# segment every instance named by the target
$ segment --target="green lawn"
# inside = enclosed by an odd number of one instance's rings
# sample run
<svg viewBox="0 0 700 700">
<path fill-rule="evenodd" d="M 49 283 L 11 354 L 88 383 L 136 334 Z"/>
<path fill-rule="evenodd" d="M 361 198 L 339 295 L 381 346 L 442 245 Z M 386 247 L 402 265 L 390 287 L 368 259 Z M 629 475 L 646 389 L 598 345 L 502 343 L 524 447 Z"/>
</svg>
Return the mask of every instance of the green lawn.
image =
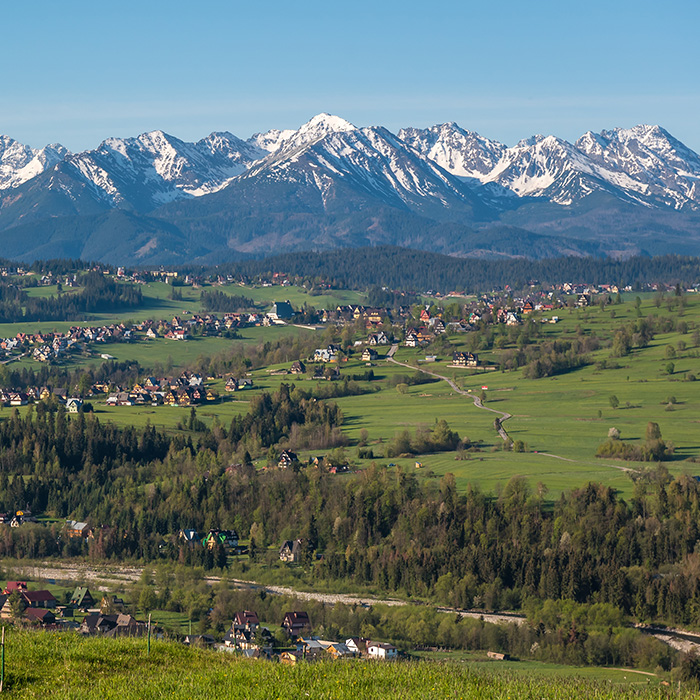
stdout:
<svg viewBox="0 0 700 700">
<path fill-rule="evenodd" d="M 487 668 L 478 663 L 451 664 L 448 670 L 444 664 L 414 661 L 389 663 L 360 661 L 301 663 L 291 667 L 278 663 L 239 659 L 235 655 L 189 648 L 177 643 L 153 640 L 148 654 L 146 640 L 82 638 L 74 634 L 33 633 L 10 630 L 6 643 L 6 665 L 5 690 L 10 698 L 31 698 L 73 700 L 187 699 L 192 700 L 298 698 L 337 699 L 354 698 L 455 698 L 504 700 L 508 698 L 573 699 L 611 699 L 672 697 L 650 676 L 648 686 L 637 679 L 620 677 L 592 680 L 582 673 L 562 674 L 533 672 L 531 668 L 521 672 L 493 664 Z M 690 698 L 683 687 L 681 694 Z"/>
<path fill-rule="evenodd" d="M 438 362 L 425 364 L 424 358 L 434 350 L 400 348 L 395 358 L 449 376 L 463 388 L 478 394 L 487 385 L 487 406 L 513 415 L 504 425 L 512 439 L 527 445 L 524 453 L 505 452 L 493 426 L 494 414 L 475 408 L 470 398 L 456 393 L 443 381 L 409 387 L 403 394 L 388 380 L 414 372 L 379 359 L 372 367 L 378 381 L 361 383 L 366 388 L 380 391 L 335 399 L 344 413 L 343 429 L 349 440 L 351 458 L 363 429 L 369 434 L 369 444 L 378 459 L 414 468 L 416 461 L 423 463 L 423 473 L 454 473 L 461 488 L 473 482 L 489 492 L 515 475 L 525 476 L 533 487 L 541 481 L 549 488 L 550 498 L 595 479 L 629 494 L 633 484 L 623 469 L 649 466 L 595 458 L 595 452 L 613 426 L 628 440 L 644 441 L 648 421 L 658 422 L 664 439 L 676 445 L 675 456 L 665 464 L 673 474 L 700 473 L 700 466 L 688 460 L 699 457 L 700 384 L 684 380 L 691 372 L 700 378 L 700 351 L 691 338 L 700 323 L 700 298 L 688 295 L 683 316 L 655 304 L 653 296 L 647 294 L 638 313 L 642 316 L 665 316 L 687 324 L 687 333 L 672 331 L 657 334 L 648 347 L 633 350 L 625 357 L 611 359 L 609 344 L 614 330 L 623 322 L 636 321 L 638 314 L 632 297 L 620 305 L 556 311 L 561 323 L 540 325 L 541 339 L 572 339 L 579 333 L 598 336 L 601 348 L 590 354 L 589 365 L 550 378 L 526 379 L 522 370 L 479 372 L 450 366 L 452 350 L 469 348 L 470 334 L 451 335 L 448 347 L 438 350 Z M 120 361 L 136 360 L 144 367 L 171 366 L 176 370 L 192 365 L 198 358 L 228 351 L 247 343 L 271 342 L 290 334 L 315 332 L 288 326 L 243 328 L 242 339 L 196 338 L 186 341 L 142 340 L 129 344 L 113 344 L 101 348 Z M 384 446 L 398 431 L 431 425 L 442 417 L 462 436 L 481 443 L 481 451 L 468 453 L 459 461 L 455 452 L 383 460 Z M 209 424 L 217 417 L 224 426 L 236 415 L 246 410 L 249 398 L 262 390 L 275 391 L 281 382 L 295 383 L 312 390 L 316 383 L 306 377 L 270 375 L 270 370 L 288 367 L 295 358 L 290 356 L 284 363 L 252 371 L 255 389 L 197 409 L 199 416 Z M 189 416 L 189 409 L 166 407 L 106 407 L 98 397 L 92 402 L 100 416 L 122 424 L 151 422 L 172 429 Z M 251 296 L 260 304 L 280 297 L 280 291 L 297 306 L 301 299 L 346 304 L 361 297 L 352 291 L 313 297 L 298 287 L 241 287 L 231 284 L 224 291 Z M 186 309 L 199 310 L 199 291 L 181 287 L 183 302 L 168 301 L 170 286 L 159 283 L 143 287 L 152 309 L 157 307 L 165 317 Z M 101 364 L 97 348 L 92 356 L 68 359 L 68 368 Z M 343 375 L 362 374 L 368 369 L 356 356 L 341 367 Z M 478 351 L 483 364 L 499 363 L 500 349 Z M 38 367 L 31 359 L 12 364 L 12 368 Z M 597 369 L 596 363 L 602 361 L 618 365 L 615 369 Z M 219 380 L 212 387 L 224 397 L 223 381 Z M 609 398 L 616 395 L 620 405 L 613 410 Z M 669 360 L 675 364 L 673 375 L 666 372 Z M 674 348 L 672 361 L 667 356 L 669 345 Z M 668 397 L 675 397 L 675 403 L 668 407 Z M 0 335 L 8 334 L 0 325 Z M 504 352 L 515 348 L 506 344 Z"/>
<path fill-rule="evenodd" d="M 501 672 L 514 675 L 530 675 L 536 677 L 555 679 L 582 679 L 605 682 L 621 686 L 658 687 L 661 679 L 654 674 L 641 672 L 635 670 L 600 667 L 580 667 L 528 660 L 514 660 L 500 661 L 489 659 L 485 652 L 453 651 L 455 652 L 414 652 L 415 657 L 423 659 L 458 665 L 468 665 L 469 669 Z"/>
</svg>

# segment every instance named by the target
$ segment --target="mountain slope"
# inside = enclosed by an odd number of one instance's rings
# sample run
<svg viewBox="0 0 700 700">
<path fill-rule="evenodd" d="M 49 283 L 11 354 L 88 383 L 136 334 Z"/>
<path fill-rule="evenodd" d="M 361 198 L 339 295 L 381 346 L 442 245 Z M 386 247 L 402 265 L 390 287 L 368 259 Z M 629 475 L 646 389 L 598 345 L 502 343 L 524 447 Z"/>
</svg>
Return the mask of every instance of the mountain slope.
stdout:
<svg viewBox="0 0 700 700">
<path fill-rule="evenodd" d="M 659 127 L 644 126 L 585 134 L 573 144 L 553 136 L 535 136 L 508 147 L 448 122 L 425 129 L 403 128 L 397 136 L 381 126 L 359 128 L 342 118 L 323 113 L 295 130 L 273 130 L 242 140 L 228 132 L 216 132 L 192 144 L 156 130 L 130 139 L 108 138 L 94 149 L 73 155 L 59 145 L 36 150 L 0 136 L 0 247 L 18 257 L 78 255 L 107 260 L 143 262 L 228 259 L 277 251 L 390 244 L 479 257 L 608 254 L 617 256 L 675 251 L 700 253 L 700 156 Z"/>
<path fill-rule="evenodd" d="M 32 179 L 62 160 L 70 152 L 60 144 L 51 144 L 40 150 L 33 149 L 14 140 L 7 136 L 0 135 L 0 190 L 18 187 L 25 182 Z"/>
</svg>

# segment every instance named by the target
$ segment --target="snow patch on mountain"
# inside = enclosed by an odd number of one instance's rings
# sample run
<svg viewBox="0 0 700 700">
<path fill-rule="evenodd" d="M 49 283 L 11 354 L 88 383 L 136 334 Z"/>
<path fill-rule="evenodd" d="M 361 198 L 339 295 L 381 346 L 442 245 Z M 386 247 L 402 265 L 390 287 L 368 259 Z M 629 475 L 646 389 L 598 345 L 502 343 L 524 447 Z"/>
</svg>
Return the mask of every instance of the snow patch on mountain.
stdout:
<svg viewBox="0 0 700 700">
<path fill-rule="evenodd" d="M 40 150 L 34 149 L 18 142 L 8 136 L 0 135 L 0 190 L 17 187 L 49 169 L 59 162 L 68 154 L 68 150 L 60 144 L 51 144 Z"/>
</svg>

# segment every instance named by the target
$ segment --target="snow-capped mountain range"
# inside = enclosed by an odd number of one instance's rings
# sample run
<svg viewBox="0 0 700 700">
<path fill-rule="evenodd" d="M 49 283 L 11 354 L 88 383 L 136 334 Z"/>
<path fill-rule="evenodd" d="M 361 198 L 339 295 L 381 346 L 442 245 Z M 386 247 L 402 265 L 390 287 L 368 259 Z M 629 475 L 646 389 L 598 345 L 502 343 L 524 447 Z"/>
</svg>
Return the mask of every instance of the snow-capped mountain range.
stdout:
<svg viewBox="0 0 700 700">
<path fill-rule="evenodd" d="M 257 252 L 256 221 L 262 238 L 276 228 L 278 240 L 298 249 L 304 246 L 304 232 L 299 228 L 290 236 L 289 223 L 279 224 L 285 214 L 302 214 L 309 247 L 355 243 L 336 239 L 341 230 L 373 242 L 371 231 L 381 229 L 384 238 L 391 239 L 390 217 L 402 219 L 394 227 L 405 228 L 408 216 L 435 223 L 446 222 L 483 230 L 494 224 L 515 226 L 538 235 L 556 235 L 555 223 L 561 216 L 568 220 L 560 232 L 584 237 L 592 215 L 580 213 L 602 206 L 607 214 L 631 207 L 644 221 L 642 233 L 662 216 L 673 211 L 686 218 L 670 227 L 684 232 L 700 210 L 700 157 L 658 125 L 586 133 L 573 144 L 554 136 L 534 136 L 509 147 L 448 122 L 425 129 L 405 128 L 394 134 L 383 127 L 358 127 L 339 117 L 321 113 L 296 130 L 273 130 L 242 140 L 228 132 L 216 132 L 192 144 L 156 130 L 131 138 L 108 138 L 93 150 L 73 154 L 57 143 L 36 150 L 0 135 L 0 229 L 3 240 L 14 228 L 43 225 L 52 231 L 41 244 L 53 250 L 57 221 L 120 210 L 175 228 L 186 237 L 206 237 L 206 218 L 221 245 L 231 251 Z M 155 233 L 146 245 L 149 256 L 158 255 L 160 234 Z M 245 245 L 236 236 L 239 228 L 246 228 Z M 462 244 L 453 252 L 470 253 Z M 636 252 L 629 241 L 621 249 Z M 63 233 L 62 246 L 71 248 Z M 203 252 L 214 252 L 204 243 Z"/>
</svg>

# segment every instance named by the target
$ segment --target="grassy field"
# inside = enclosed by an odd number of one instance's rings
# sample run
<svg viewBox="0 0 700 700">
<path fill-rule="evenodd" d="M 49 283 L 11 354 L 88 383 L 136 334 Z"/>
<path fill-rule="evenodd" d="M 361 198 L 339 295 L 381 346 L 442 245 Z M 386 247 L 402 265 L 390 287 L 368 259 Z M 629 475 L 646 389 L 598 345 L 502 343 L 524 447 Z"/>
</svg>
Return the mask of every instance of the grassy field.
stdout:
<svg viewBox="0 0 700 700">
<path fill-rule="evenodd" d="M 461 488 L 477 483 L 483 490 L 492 491 L 516 474 L 526 477 L 534 488 L 540 481 L 548 487 L 550 498 L 592 480 L 603 482 L 629 495 L 633 485 L 626 470 L 650 466 L 595 458 L 596 450 L 613 426 L 631 443 L 644 442 L 647 422 L 657 422 L 666 441 L 675 444 L 675 455 L 665 463 L 672 474 L 700 474 L 700 465 L 689 460 L 700 458 L 700 383 L 685 380 L 692 373 L 700 378 L 700 350 L 692 339 L 700 324 L 700 297 L 687 295 L 683 315 L 647 294 L 638 309 L 632 297 L 620 305 L 558 311 L 559 324 L 540 324 L 541 341 L 596 335 L 602 347 L 590 354 L 587 366 L 549 378 L 525 379 L 522 369 L 510 371 L 474 371 L 450 366 L 452 350 L 468 349 L 469 334 L 452 335 L 434 363 L 425 363 L 425 355 L 434 351 L 400 347 L 395 359 L 451 377 L 462 387 L 478 394 L 486 385 L 486 406 L 513 415 L 504 425 L 512 439 L 525 443 L 524 453 L 507 452 L 493 427 L 494 414 L 476 408 L 469 397 L 455 393 L 443 380 L 396 390 L 396 376 L 413 372 L 380 358 L 373 368 L 378 381 L 361 383 L 365 388 L 379 391 L 335 399 L 344 412 L 343 432 L 348 436 L 350 457 L 363 431 L 369 435 L 369 445 L 377 458 L 411 468 L 420 461 L 424 473 L 454 473 Z M 196 338 L 187 341 L 141 340 L 131 344 L 113 344 L 103 348 L 119 361 L 136 360 L 144 367 L 185 368 L 203 357 L 233 350 L 243 344 L 273 343 L 283 336 L 315 332 L 290 326 L 243 328 L 242 339 Z M 385 445 L 398 431 L 431 425 L 443 417 L 460 436 L 480 443 L 480 452 L 467 452 L 461 460 L 452 452 L 384 460 Z M 210 425 L 217 416 L 223 425 L 245 410 L 250 396 L 262 390 L 274 391 L 281 382 L 295 382 L 310 390 L 316 383 L 304 377 L 270 375 L 271 370 L 288 367 L 295 358 L 290 356 L 287 363 L 253 370 L 254 389 L 218 403 L 198 408 L 198 416 Z M 687 328 L 657 334 L 648 347 L 633 349 L 627 357 L 611 358 L 610 341 L 619 325 L 650 316 L 669 317 L 675 329 L 681 321 Z M 363 300 L 359 293 L 335 291 L 330 295 L 310 296 L 304 289 L 292 287 L 244 287 L 230 285 L 222 290 L 251 297 L 262 307 L 283 296 L 297 306 L 306 301 L 320 307 Z M 99 415 L 123 425 L 150 422 L 173 430 L 189 413 L 189 409 L 169 407 L 106 407 L 99 398 L 93 402 Z M 138 312 L 144 317 L 169 317 L 185 310 L 200 311 L 199 290 L 180 288 L 183 301 L 169 301 L 170 285 L 155 283 L 143 287 L 148 306 Z M 92 356 L 69 359 L 67 367 L 95 366 L 103 362 L 96 350 Z M 363 374 L 368 368 L 356 358 L 342 365 L 342 375 Z M 479 351 L 482 364 L 499 364 L 501 350 Z M 17 324 L 0 324 L 0 336 L 11 334 Z M 38 367 L 30 359 L 12 364 L 13 368 Z M 618 397 L 619 407 L 611 407 L 610 395 Z M 212 386 L 224 396 L 222 380 Z M 607 362 L 613 369 L 599 369 L 600 362 Z M 516 349 L 510 340 L 502 352 Z M 668 374 L 668 361 L 674 362 L 673 374 Z"/>
<path fill-rule="evenodd" d="M 657 678 L 618 674 L 610 675 L 603 680 L 593 680 L 574 671 L 560 673 L 555 669 L 533 671 L 532 664 L 522 671 L 509 667 L 486 666 L 483 662 L 456 664 L 421 662 L 336 662 L 300 663 L 293 667 L 266 661 L 247 661 L 228 654 L 188 648 L 171 642 L 153 641 L 148 655 L 145 640 L 86 639 L 70 633 L 61 634 L 17 632 L 11 630 L 7 638 L 5 687 L 8 697 L 74 700 L 141 699 L 161 698 L 214 700 L 236 698 L 256 699 L 287 698 L 455 698 L 504 700 L 508 698 L 577 699 L 663 698 L 678 694 L 675 689 L 661 687 Z"/>
</svg>

